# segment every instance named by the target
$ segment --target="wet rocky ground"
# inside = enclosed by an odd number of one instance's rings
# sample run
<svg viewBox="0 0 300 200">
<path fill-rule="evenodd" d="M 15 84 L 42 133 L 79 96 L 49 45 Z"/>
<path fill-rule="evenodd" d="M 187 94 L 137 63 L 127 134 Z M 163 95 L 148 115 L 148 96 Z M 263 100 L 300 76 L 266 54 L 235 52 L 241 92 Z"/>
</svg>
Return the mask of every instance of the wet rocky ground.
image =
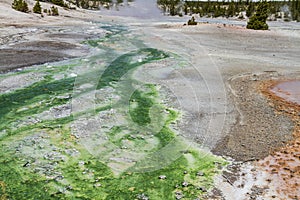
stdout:
<svg viewBox="0 0 300 200">
<path fill-rule="evenodd" d="M 75 27 L 37 27 L 33 26 L 25 29 L 21 27 L 8 27 L 8 34 L 11 30 L 12 34 L 8 35 L 6 34 L 1 36 L 0 43 L 1 44 L 0 53 L 1 58 L 0 63 L 0 69 L 2 72 L 29 66 L 47 63 L 64 60 L 72 58 L 81 57 L 89 53 L 89 49 L 84 45 L 80 43 L 85 40 L 100 37 L 105 33 L 93 32 L 86 32 L 83 28 Z M 76 29 L 75 33 L 71 29 Z"/>
<path fill-rule="evenodd" d="M 137 80 L 159 85 L 155 88 L 162 93 L 163 100 L 159 99 L 164 106 L 170 106 L 182 113 L 178 121 L 170 123 L 171 129 L 187 140 L 198 143 L 201 148 L 207 148 L 226 159 L 230 163 L 225 171 L 215 181 L 215 188 L 211 192 L 203 180 L 206 176 L 196 175 L 201 169 L 190 170 L 185 167 L 181 168 L 174 164 L 175 175 L 180 178 L 180 182 L 168 171 L 161 171 L 142 178 L 131 173 L 122 174 L 120 180 L 113 180 L 107 176 L 109 170 L 89 156 L 91 154 L 101 156 L 102 151 L 109 149 L 109 145 L 97 150 L 103 141 L 112 140 L 119 147 L 106 157 L 112 168 L 123 170 L 121 163 L 127 163 L 129 168 L 137 156 L 134 146 L 135 142 L 146 150 L 158 142 L 143 129 L 143 138 L 137 137 L 127 125 L 121 126 L 124 132 L 113 129 L 113 123 L 122 123 L 126 121 L 125 114 L 116 114 L 116 110 L 108 107 L 103 107 L 98 116 L 89 116 L 92 94 L 89 90 L 97 80 L 93 75 L 77 79 L 75 90 L 72 84 L 80 72 L 107 65 L 111 61 L 122 55 L 132 57 L 131 63 L 141 63 L 146 56 L 131 56 L 137 52 L 131 52 L 142 43 L 124 40 L 116 37 L 114 43 L 110 40 L 94 40 L 89 44 L 97 50 L 92 52 L 81 42 L 88 39 L 99 38 L 105 34 L 102 29 L 98 29 L 94 23 L 88 29 L 79 26 L 38 28 L 10 27 L 11 34 L 1 36 L 0 65 L 2 71 L 9 71 L 16 67 L 24 67 L 47 62 L 36 70 L 27 69 L 29 73 L 8 75 L 1 80 L 1 91 L 8 93 L 15 90 L 29 87 L 35 82 L 46 81 L 29 88 L 39 93 L 41 89 L 47 91 L 52 85 L 42 86 L 49 81 L 55 81 L 55 86 L 61 87 L 54 91 L 45 92 L 47 100 L 34 99 L 13 111 L 20 119 L 13 122 L 14 117 L 10 115 L 5 116 L 13 131 L 20 130 L 22 136 L 8 147 L 13 151 L 10 155 L 17 155 L 17 166 L 7 157 L 0 161 L 8 167 L 2 170 L 9 172 L 9 167 L 19 166 L 25 174 L 29 171 L 43 175 L 47 178 L 36 182 L 50 185 L 50 193 L 55 196 L 66 195 L 82 195 L 91 190 L 108 194 L 105 188 L 120 187 L 124 194 L 142 199 L 149 196 L 140 185 L 135 188 L 130 183 L 153 177 L 154 186 L 151 182 L 149 188 L 160 186 L 172 191 L 168 198 L 173 199 L 181 199 L 188 198 L 188 191 L 197 191 L 211 199 L 236 199 L 285 198 L 285 194 L 276 191 L 277 186 L 269 183 L 276 183 L 279 165 L 270 166 L 270 162 L 266 164 L 269 154 L 288 145 L 292 145 L 295 120 L 288 115 L 280 114 L 278 110 L 260 91 L 260 82 L 272 79 L 278 79 L 296 76 L 299 69 L 299 35 L 297 31 L 283 30 L 266 32 L 246 30 L 242 27 L 202 24 L 195 27 L 184 27 L 179 24 L 165 26 L 156 24 L 144 27 L 139 23 L 132 25 L 132 29 L 140 34 L 138 38 L 150 47 L 170 53 L 170 59 L 146 63 L 132 75 Z M 114 102 L 120 98 L 120 93 L 106 87 L 96 93 L 100 107 Z M 73 69 L 73 65 L 63 63 L 53 67 L 50 62 L 87 55 L 88 53 L 101 55 L 101 59 L 92 56 L 88 58 L 80 59 L 78 63 L 85 67 Z M 69 121 L 72 117 L 72 109 L 86 111 L 87 115 L 82 118 L 76 116 L 77 126 L 70 126 Z M 76 91 L 85 93 L 84 98 L 78 98 L 77 107 L 72 107 L 70 95 Z M 298 171 L 285 165 L 284 176 L 298 176 Z M 222 166 L 219 162 L 209 161 L 209 168 L 221 170 Z M 95 134 L 98 129 L 107 134 L 116 134 L 116 137 L 105 137 Z M 190 164 L 195 162 L 189 151 L 183 151 Z M 1 137 L 11 134 L 6 126 L 0 134 Z M 89 138 L 82 144 L 83 148 L 77 148 L 81 138 Z M 16 108 L 21 101 L 11 101 L 10 106 Z M 285 193 L 297 192 L 297 184 L 293 189 Z M 132 100 L 133 109 L 140 101 Z M 204 168 L 201 162 L 192 165 Z M 297 152 L 291 150 L 293 157 L 297 158 Z M 117 140 L 125 134 L 123 143 Z M 111 50 L 115 53 L 100 54 Z M 80 134 L 76 134 L 75 128 L 80 129 Z M 0 181 L 2 192 L 5 184 Z M 282 148 L 282 154 L 290 151 Z M 78 190 L 87 186 L 83 193 Z M 264 167 L 270 172 L 273 176 L 264 171 Z M 102 169 L 106 174 L 98 174 Z M 72 174 L 77 174 L 74 182 Z M 125 183 L 121 179 L 132 180 Z M 81 85 L 83 79 L 89 80 Z M 28 185 L 34 184 L 27 179 Z M 295 195 L 287 198 L 298 198 Z M 129 38 L 133 35 L 129 34 L 125 36 Z M 168 110 L 163 114 L 171 114 Z M 142 144 L 149 142 L 150 146 Z M 256 163 L 258 159 L 262 164 Z"/>
<path fill-rule="evenodd" d="M 172 96 L 173 105 L 183 111 L 182 121 L 178 122 L 179 131 L 187 138 L 189 138 L 210 149 L 217 155 L 224 156 L 231 163 L 220 177 L 216 179 L 216 187 L 206 198 L 211 199 L 283 199 L 296 198 L 281 192 L 288 187 L 279 189 L 269 182 L 275 183 L 278 177 L 294 182 L 298 169 L 294 170 L 290 178 L 276 174 L 272 177 L 258 164 L 271 154 L 295 141 L 293 133 L 298 122 L 289 116 L 278 113 L 278 109 L 271 105 L 268 99 L 261 89 L 262 82 L 270 80 L 298 78 L 299 74 L 299 34 L 297 27 L 286 29 L 271 27 L 272 31 L 265 32 L 248 30 L 242 27 L 202 24 L 196 27 L 184 27 L 177 24 L 161 25 L 155 24 L 160 30 L 147 27 L 145 32 L 151 45 L 184 55 L 185 62 L 179 64 L 177 70 L 170 70 L 167 66 L 160 70 L 152 66 L 145 69 L 152 79 L 169 88 L 169 95 Z M 299 193 L 296 186 L 289 190 L 291 194 Z M 284 166 L 278 165 L 274 167 L 280 168 Z M 218 77 L 220 72 L 223 78 Z"/>
<path fill-rule="evenodd" d="M 284 146 L 289 141 L 292 139 L 293 123 L 287 116 L 281 115 L 277 115 L 275 109 L 270 107 L 267 100 L 263 94 L 259 93 L 259 83 L 264 80 L 274 79 L 281 75 L 276 72 L 264 72 L 261 74 L 242 74 L 232 78 L 229 80 L 228 84 L 231 91 L 230 95 L 235 103 L 237 114 L 236 120 L 230 131 L 230 134 L 220 141 L 217 146 L 213 150 L 213 152 L 219 155 L 223 155 L 231 157 L 238 161 L 255 161 L 266 157 L 272 152 L 280 147 Z"/>
<path fill-rule="evenodd" d="M 213 183 L 212 178 L 225 164 L 224 160 L 198 148 L 197 144 L 188 142 L 178 134 L 176 122 L 180 112 L 169 106 L 165 95 L 160 96 L 160 87 L 153 82 L 144 82 L 136 79 L 139 73 L 135 74 L 136 69 L 154 64 L 158 68 L 166 63 L 178 63 L 180 57 L 173 57 L 171 53 L 148 47 L 125 27 L 120 25 L 102 24 L 95 23 L 87 29 L 98 36 L 83 43 L 75 36 L 75 40 L 66 34 L 70 29 L 51 29 L 45 34 L 38 35 L 38 40 L 7 43 L 5 47 L 29 49 L 39 52 L 44 49 L 39 45 L 46 45 L 46 51 L 61 51 L 68 53 L 74 51 L 74 46 L 89 46 L 89 54 L 81 57 L 60 62 L 45 63 L 1 74 L 2 87 L 0 112 L 1 128 L 0 138 L 1 148 L 0 161 L 1 169 L 1 198 L 36 198 L 42 195 L 44 199 L 83 197 L 89 199 L 94 197 L 107 199 L 160 198 L 172 199 L 195 198 L 207 192 Z M 44 36 L 61 40 L 62 46 L 55 41 L 45 41 Z M 32 39 L 33 35 L 24 35 L 25 40 Z M 74 28 L 78 33 L 82 35 L 81 29 Z M 117 185 L 119 192 L 113 192 Z M 27 184 L 21 184 L 24 179 Z"/>
</svg>

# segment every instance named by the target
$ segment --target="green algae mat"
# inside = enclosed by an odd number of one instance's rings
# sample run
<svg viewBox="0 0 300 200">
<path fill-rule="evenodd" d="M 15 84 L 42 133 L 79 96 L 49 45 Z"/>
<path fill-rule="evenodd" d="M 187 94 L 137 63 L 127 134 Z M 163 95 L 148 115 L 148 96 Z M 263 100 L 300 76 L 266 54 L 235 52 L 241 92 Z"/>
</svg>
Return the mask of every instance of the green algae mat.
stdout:
<svg viewBox="0 0 300 200">
<path fill-rule="evenodd" d="M 154 83 L 141 81 L 135 78 L 134 74 L 137 69 L 153 63 L 167 62 L 175 58 L 170 53 L 148 47 L 124 26 L 104 25 L 98 24 L 101 29 L 107 31 L 106 35 L 96 40 L 84 41 L 91 49 L 91 54 L 85 58 L 71 60 L 38 66 L 34 66 L 15 72 L 0 75 L 0 80 L 23 80 L 21 84 L 3 91 L 0 95 L 0 199 L 14 199 L 18 200 L 41 199 L 108 199 L 112 200 L 147 199 L 200 199 L 213 186 L 213 178 L 220 170 L 225 163 L 222 159 L 202 151 L 195 145 L 191 145 L 191 141 L 186 141 L 175 131 L 170 127 L 176 125 L 176 120 L 180 120 L 181 112 L 162 103 L 165 97 L 160 91 L 160 86 Z"/>
</svg>

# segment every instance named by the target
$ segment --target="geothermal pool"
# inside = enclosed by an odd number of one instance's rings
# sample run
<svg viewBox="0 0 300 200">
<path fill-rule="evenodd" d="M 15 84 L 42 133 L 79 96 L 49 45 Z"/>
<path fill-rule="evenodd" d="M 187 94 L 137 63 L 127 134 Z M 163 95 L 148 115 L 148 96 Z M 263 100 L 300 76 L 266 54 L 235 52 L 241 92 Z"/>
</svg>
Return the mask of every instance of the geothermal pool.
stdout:
<svg viewBox="0 0 300 200">
<path fill-rule="evenodd" d="M 273 92 L 278 96 L 290 102 L 292 102 L 300 105 L 300 81 L 298 80 L 290 80 L 292 81 L 287 81 L 281 82 L 272 87 L 271 90 Z"/>
</svg>

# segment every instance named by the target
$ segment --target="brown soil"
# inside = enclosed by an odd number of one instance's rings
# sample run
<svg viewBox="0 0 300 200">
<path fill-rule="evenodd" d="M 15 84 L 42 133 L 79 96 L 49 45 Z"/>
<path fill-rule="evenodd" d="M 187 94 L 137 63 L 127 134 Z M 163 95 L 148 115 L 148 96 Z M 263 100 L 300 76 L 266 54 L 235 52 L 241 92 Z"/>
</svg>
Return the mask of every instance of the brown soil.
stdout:
<svg viewBox="0 0 300 200">
<path fill-rule="evenodd" d="M 25 42 L 13 45 L 12 47 L 15 48 L 29 49 L 46 50 L 60 51 L 65 50 L 76 49 L 78 46 L 74 44 L 66 43 L 68 42 L 54 41 L 34 41 L 32 42 Z"/>
<path fill-rule="evenodd" d="M 280 82 L 280 80 L 273 81 L 269 81 L 263 82 L 260 86 L 262 93 L 267 96 L 270 106 L 276 109 L 277 113 L 281 115 L 285 115 L 291 118 L 295 125 L 293 135 L 293 140 L 289 141 L 285 146 L 280 148 L 276 151 L 266 158 L 258 162 L 259 167 L 260 166 L 269 173 L 270 177 L 270 181 L 276 182 L 276 188 L 277 192 L 286 198 L 291 199 L 300 199 L 300 185 L 299 187 L 300 179 L 300 105 L 295 103 L 289 102 L 282 98 L 275 95 L 271 90 L 273 86 Z"/>
<path fill-rule="evenodd" d="M 236 122 L 229 135 L 223 140 L 218 145 L 214 150 L 215 152 L 235 158 L 236 160 L 226 168 L 222 175 L 224 182 L 231 186 L 233 191 L 237 193 L 242 192 L 245 186 L 250 184 L 251 190 L 245 193 L 246 199 L 254 199 L 258 198 L 269 199 L 278 199 L 283 200 L 287 199 L 296 200 L 300 199 L 300 130 L 300 105 L 285 100 L 275 95 L 271 90 L 275 85 L 283 81 L 288 81 L 287 78 L 291 80 L 299 79 L 299 72 L 284 74 L 281 75 L 274 71 L 268 71 L 261 74 L 245 74 L 230 79 L 228 86 L 231 90 L 231 98 L 236 104 L 236 109 L 239 114 Z M 249 170 L 245 170 L 246 166 L 250 166 Z M 246 134 L 241 134 L 243 130 Z M 240 133 L 236 130 L 241 129 Z M 226 191 L 223 187 L 222 192 Z M 252 160 L 255 162 L 246 162 Z M 249 155 L 253 155 L 252 159 Z M 259 152 L 262 154 L 255 154 Z M 264 125 L 269 124 L 269 126 Z"/>
<path fill-rule="evenodd" d="M 83 56 L 89 52 L 88 48 L 84 46 L 79 44 L 79 42 L 89 37 L 88 35 L 80 34 L 77 35 L 72 33 L 69 35 L 65 32 L 64 37 L 60 38 L 56 38 L 58 33 L 56 29 L 50 28 L 51 33 L 46 32 L 41 29 L 33 36 L 34 32 L 29 33 L 25 34 L 21 33 L 17 33 L 13 35 L 2 37 L 2 44 L 3 46 L 0 50 L 0 72 L 4 72 L 19 68 L 51 62 L 60 61 L 66 59 Z M 56 39 L 54 41 L 50 39 Z"/>
<path fill-rule="evenodd" d="M 8 71 L 10 70 L 33 65 L 40 64 L 48 62 L 59 61 L 68 58 L 72 57 L 71 56 L 58 52 L 54 52 L 42 50 L 28 50 L 8 49 L 0 49 L 0 61 L 0 71 Z"/>
</svg>

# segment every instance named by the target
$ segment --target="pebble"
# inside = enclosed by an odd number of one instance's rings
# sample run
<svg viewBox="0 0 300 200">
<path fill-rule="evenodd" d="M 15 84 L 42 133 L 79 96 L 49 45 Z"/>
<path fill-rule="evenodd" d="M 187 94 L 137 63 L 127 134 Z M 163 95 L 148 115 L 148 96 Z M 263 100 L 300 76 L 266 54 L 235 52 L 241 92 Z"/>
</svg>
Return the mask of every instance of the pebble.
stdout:
<svg viewBox="0 0 300 200">
<path fill-rule="evenodd" d="M 201 187 L 198 188 L 198 190 L 201 190 L 203 192 L 207 192 L 207 189 L 206 188 L 201 186 Z"/>
<path fill-rule="evenodd" d="M 73 188 L 73 187 L 69 185 L 69 186 L 66 187 L 66 190 L 72 190 Z"/>
<path fill-rule="evenodd" d="M 72 73 L 68 76 L 73 77 L 77 77 L 77 75 L 78 74 Z"/>
<path fill-rule="evenodd" d="M 83 161 L 79 161 L 78 164 L 80 165 L 84 165 L 86 163 Z"/>
<path fill-rule="evenodd" d="M 94 183 L 94 187 L 101 187 L 101 184 L 100 183 L 96 183 L 95 185 Z"/>
<path fill-rule="evenodd" d="M 53 180 L 57 181 L 65 179 L 63 178 L 65 177 L 60 175 L 58 176 Z"/>
<path fill-rule="evenodd" d="M 168 178 L 164 175 L 160 175 L 159 178 L 160 179 L 164 180 L 164 179 Z"/>
<path fill-rule="evenodd" d="M 183 192 L 177 191 L 175 194 L 176 199 L 178 200 L 183 198 L 185 196 L 181 193 Z"/>
<path fill-rule="evenodd" d="M 201 171 L 199 171 L 199 173 L 198 171 L 196 175 L 199 176 L 204 176 L 204 173 Z"/>
<path fill-rule="evenodd" d="M 186 181 L 182 183 L 183 188 L 184 187 L 187 187 L 189 185 Z"/>
<path fill-rule="evenodd" d="M 149 196 L 148 198 L 143 192 L 142 194 L 138 194 L 137 197 L 138 200 L 149 200 Z"/>
</svg>

